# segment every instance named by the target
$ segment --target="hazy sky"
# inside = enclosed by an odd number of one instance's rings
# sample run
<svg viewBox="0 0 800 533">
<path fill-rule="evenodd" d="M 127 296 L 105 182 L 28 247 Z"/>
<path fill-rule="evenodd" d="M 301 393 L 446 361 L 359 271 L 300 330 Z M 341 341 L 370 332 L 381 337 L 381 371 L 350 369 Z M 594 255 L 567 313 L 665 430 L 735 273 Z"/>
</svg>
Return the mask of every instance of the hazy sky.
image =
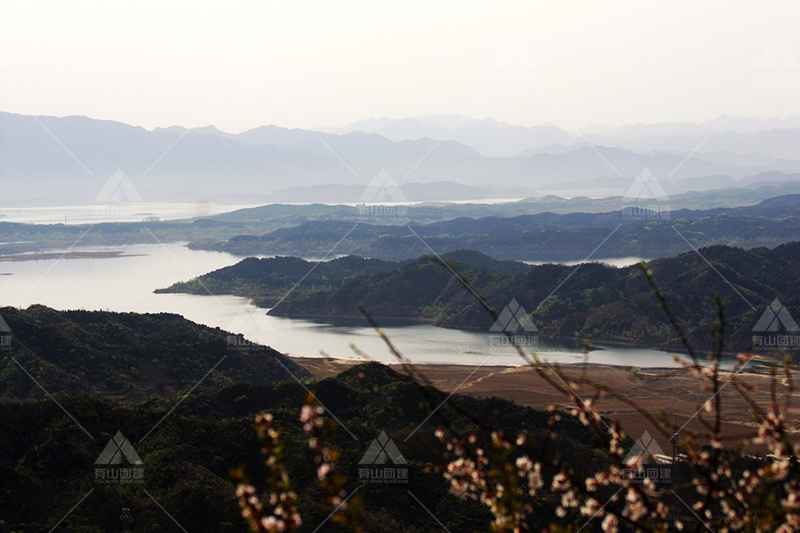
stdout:
<svg viewBox="0 0 800 533">
<path fill-rule="evenodd" d="M 800 85 L 778 86 L 753 84 L 754 64 L 777 36 L 790 56 L 800 61 L 800 1 L 747 2 L 715 0 L 660 2 L 631 1 L 417 2 L 169 2 L 55 2 L 7 1 L 0 4 L 0 110 L 60 116 L 74 114 L 117 120 L 150 128 L 178 124 L 187 126 L 213 124 L 232 133 L 269 123 L 292 127 L 339 126 L 361 118 L 384 116 L 399 117 L 438 113 L 497 118 L 515 124 L 530 125 L 552 122 L 568 129 L 592 122 L 613 124 L 682 120 L 703 121 L 724 114 L 766 117 L 800 114 Z M 784 62 L 775 71 L 797 75 L 800 69 Z"/>
</svg>

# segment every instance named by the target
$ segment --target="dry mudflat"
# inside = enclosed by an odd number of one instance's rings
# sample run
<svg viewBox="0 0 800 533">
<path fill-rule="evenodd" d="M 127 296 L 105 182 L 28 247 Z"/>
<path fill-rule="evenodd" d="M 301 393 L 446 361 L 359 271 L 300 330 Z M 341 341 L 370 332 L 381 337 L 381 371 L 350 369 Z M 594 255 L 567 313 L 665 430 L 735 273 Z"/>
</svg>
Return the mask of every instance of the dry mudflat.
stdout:
<svg viewBox="0 0 800 533">
<path fill-rule="evenodd" d="M 594 382 L 607 385 L 609 389 L 634 402 L 638 407 L 655 416 L 660 414 L 671 423 L 676 423 L 685 435 L 695 432 L 697 440 L 704 441 L 708 432 L 703 422 L 713 423 L 713 412 L 707 412 L 704 407 L 714 393 L 707 389 L 708 380 L 681 369 L 646 369 L 633 372 L 617 366 L 590 365 L 564 365 L 559 368 L 568 384 L 584 375 Z M 509 367 L 445 365 L 416 365 L 417 369 L 442 391 L 479 397 L 503 397 L 520 404 L 537 408 L 546 408 L 552 405 L 565 408 L 573 407 L 576 403 L 556 390 L 531 367 Z M 720 381 L 721 389 L 714 399 L 721 402 L 725 447 L 736 448 L 743 438 L 754 435 L 758 425 L 751 415 L 751 407 L 731 380 L 733 373 L 723 372 Z M 630 436 L 637 439 L 646 431 L 655 438 L 665 453 L 671 453 L 669 438 L 633 406 L 607 395 L 592 406 L 596 412 L 620 422 Z M 293 358 L 315 377 L 321 378 L 336 374 L 360 362 L 315 358 Z M 759 406 L 767 408 L 770 403 L 771 375 L 764 373 L 750 373 L 746 367 L 734 378 L 757 388 L 750 395 Z M 786 418 L 790 430 L 800 441 L 800 391 L 795 391 Z M 776 389 L 781 400 L 785 399 L 790 386 L 782 374 L 777 380 Z M 587 400 L 594 396 L 593 389 L 585 385 L 574 390 L 579 398 Z M 747 451 L 758 452 L 764 451 L 751 444 Z M 553 377 L 555 381 L 561 384 L 560 378 Z M 404 372 L 399 364 L 395 369 Z M 672 430 L 662 429 L 669 435 Z"/>
</svg>

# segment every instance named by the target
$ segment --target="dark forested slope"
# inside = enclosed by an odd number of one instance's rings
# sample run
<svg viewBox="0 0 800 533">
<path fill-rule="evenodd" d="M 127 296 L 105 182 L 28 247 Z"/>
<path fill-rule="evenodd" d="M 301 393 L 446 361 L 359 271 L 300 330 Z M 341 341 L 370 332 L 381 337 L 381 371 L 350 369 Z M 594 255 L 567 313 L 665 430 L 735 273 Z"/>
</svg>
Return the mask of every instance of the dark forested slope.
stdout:
<svg viewBox="0 0 800 533">
<path fill-rule="evenodd" d="M 168 531 L 183 528 L 194 533 L 247 531 L 237 506 L 230 471 L 241 466 L 262 495 L 265 473 L 253 425 L 254 415 L 265 410 L 273 414 L 287 452 L 287 472 L 298 494 L 305 531 L 314 531 L 332 511 L 314 482 L 315 462 L 298 416 L 307 391 L 295 381 L 276 384 L 233 384 L 215 388 L 201 387 L 180 403 L 149 400 L 130 405 L 99 397 L 68 397 L 56 394 L 60 404 L 86 428 L 88 436 L 50 399 L 0 402 L 0 506 L 3 510 L 0 531 L 48 531 L 59 525 L 63 530 L 93 533 L 119 530 L 121 508 L 128 508 L 134 520 L 134 531 Z M 555 440 L 545 439 L 550 413 L 496 398 L 478 399 L 456 395 L 450 399 L 471 415 L 472 421 L 443 406 L 428 422 L 429 402 L 442 403 L 448 396 L 444 392 L 427 388 L 424 395 L 410 380 L 379 364 L 364 364 L 334 377 L 308 385 L 341 424 L 325 444 L 343 450 L 334 472 L 347 478 L 348 493 L 358 487 L 364 505 L 359 517 L 366 531 L 377 533 L 399 531 L 424 532 L 442 529 L 408 493 L 409 489 L 452 531 L 485 531 L 490 518 L 481 502 L 459 500 L 448 494 L 448 484 L 434 467 L 442 464 L 445 449 L 432 433 L 444 421 L 461 432 L 478 431 L 475 420 L 511 434 L 527 432 L 531 446 L 550 441 L 552 463 L 544 466 L 548 486 L 556 467 L 564 465 L 581 478 L 610 461 L 595 432 L 570 416 L 557 423 Z M 358 484 L 359 461 L 382 430 L 395 441 L 408 465 L 407 484 Z M 141 458 L 142 483 L 97 484 L 95 461 L 116 431 L 121 431 Z M 551 522 L 558 497 L 542 493 L 535 503 L 539 529 Z M 338 531 L 331 522 L 325 531 Z"/>
<path fill-rule="evenodd" d="M 677 338 L 639 266 L 617 268 L 595 262 L 578 266 L 550 265 L 532 266 L 517 274 L 499 272 L 454 261 L 452 266 L 482 298 L 487 304 L 499 312 L 515 298 L 530 315 L 540 334 L 546 337 L 571 337 L 647 346 L 677 347 Z M 732 351 L 745 350 L 752 337 L 753 328 L 768 305 L 776 298 L 792 312 L 800 310 L 800 289 L 795 281 L 800 278 L 800 241 L 772 248 L 746 249 L 715 246 L 669 258 L 654 260 L 647 264 L 682 328 L 703 347 L 710 341 L 709 329 L 716 319 L 715 295 L 719 294 L 726 304 L 728 348 Z M 441 326 L 489 331 L 494 321 L 471 292 L 437 259 L 424 257 L 401 265 L 393 272 L 370 274 L 348 280 L 339 288 L 291 295 L 271 310 L 270 314 L 296 316 L 358 316 L 361 303 L 376 317 L 411 317 L 428 319 Z"/>
<path fill-rule="evenodd" d="M 9 327 L 11 337 L 9 349 L 0 353 L 0 396 L 21 398 L 42 396 L 42 390 L 21 370 L 20 366 L 51 392 L 99 394 L 104 396 L 135 399 L 155 394 L 171 396 L 196 384 L 211 369 L 216 368 L 207 378 L 208 382 L 218 384 L 242 381 L 264 383 L 293 379 L 289 372 L 299 377 L 306 376 L 302 369 L 269 347 L 243 345 L 234 334 L 194 323 L 178 315 L 164 313 L 156 314 L 121 313 L 94 311 L 57 311 L 41 305 L 35 305 L 26 309 L 0 308 L 0 313 Z"/>
</svg>

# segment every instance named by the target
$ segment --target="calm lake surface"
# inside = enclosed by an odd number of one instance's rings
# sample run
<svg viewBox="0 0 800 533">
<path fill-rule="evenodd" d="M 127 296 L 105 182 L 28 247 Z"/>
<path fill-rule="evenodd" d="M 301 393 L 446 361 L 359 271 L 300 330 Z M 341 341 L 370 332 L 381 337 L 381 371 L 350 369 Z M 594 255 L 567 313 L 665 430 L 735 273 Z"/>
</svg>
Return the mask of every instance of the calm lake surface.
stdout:
<svg viewBox="0 0 800 533">
<path fill-rule="evenodd" d="M 377 361 L 396 362 L 373 329 L 361 319 L 339 319 L 311 320 L 267 316 L 264 309 L 254 308 L 248 299 L 232 296 L 173 294 L 154 294 L 153 290 L 238 262 L 242 258 L 224 253 L 190 250 L 181 243 L 155 244 L 74 248 L 72 251 L 115 250 L 129 256 L 106 259 L 47 260 L 0 263 L 0 305 L 22 307 L 38 303 L 58 309 L 108 310 L 122 312 L 177 313 L 195 322 L 243 334 L 248 339 L 269 345 L 281 352 L 296 356 L 317 357 L 322 351 L 336 358 L 357 358 L 349 345 L 353 344 Z M 438 328 L 427 324 L 381 321 L 385 331 L 404 354 L 413 361 L 423 363 L 509 365 L 521 364 L 519 357 L 510 347 L 498 345 L 498 334 Z M 589 353 L 591 363 L 645 367 L 676 367 L 670 354 L 655 350 L 607 346 Z M 538 352 L 544 360 L 566 364 L 584 362 L 584 357 L 576 347 L 565 345 L 547 345 L 542 341 Z"/>
<path fill-rule="evenodd" d="M 0 221 L 24 223 L 51 224 L 65 223 L 72 224 L 87 224 L 103 222 L 140 222 L 147 217 L 155 217 L 161 220 L 171 220 L 213 215 L 244 208 L 255 207 L 261 204 L 233 205 L 200 201 L 191 203 L 165 202 L 145 202 L 115 205 L 106 205 L 98 204 L 78 206 L 14 207 L 0 207 Z"/>
</svg>

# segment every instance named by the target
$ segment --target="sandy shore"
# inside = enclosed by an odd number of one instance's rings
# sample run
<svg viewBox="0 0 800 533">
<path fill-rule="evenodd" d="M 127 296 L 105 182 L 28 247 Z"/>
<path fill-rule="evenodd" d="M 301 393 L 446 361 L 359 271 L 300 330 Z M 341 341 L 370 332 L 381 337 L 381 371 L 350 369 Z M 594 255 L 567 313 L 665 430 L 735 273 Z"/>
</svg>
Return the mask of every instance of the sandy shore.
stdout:
<svg viewBox="0 0 800 533">
<path fill-rule="evenodd" d="M 606 384 L 610 389 L 634 401 L 642 408 L 655 415 L 659 413 L 683 428 L 684 433 L 696 432 L 699 438 L 707 432 L 702 419 L 712 422 L 711 413 L 707 413 L 703 407 L 714 392 L 703 389 L 709 382 L 684 370 L 662 369 L 644 369 L 634 373 L 619 367 L 599 365 L 567 365 L 560 367 L 568 377 L 579 378 L 584 371 L 594 382 Z M 505 367 L 446 365 L 417 365 L 419 369 L 441 390 L 479 397 L 504 397 L 520 404 L 538 408 L 546 408 L 551 405 L 570 407 L 576 405 L 552 387 L 530 367 Z M 743 437 L 754 435 L 757 425 L 751 418 L 749 406 L 732 383 L 727 383 L 715 398 L 721 400 L 723 425 L 726 447 L 736 447 Z M 632 437 L 639 438 L 646 430 L 655 438 L 665 453 L 671 453 L 669 437 L 661 434 L 655 425 L 631 406 L 619 400 L 606 396 L 594 405 L 595 412 L 619 421 Z M 317 378 L 333 375 L 360 363 L 356 361 L 292 358 Z M 758 388 L 752 395 L 760 406 L 769 406 L 770 375 L 749 373 L 744 371 L 736 378 Z M 795 391 L 793 404 L 786 417 L 794 434 L 800 439 L 800 392 Z M 585 386 L 574 391 L 584 400 L 592 398 L 593 391 Z M 784 379 L 779 379 L 778 392 L 781 397 L 787 393 L 788 386 Z M 733 375 L 728 372 L 721 374 L 721 385 L 725 384 Z M 751 446 L 749 451 L 763 451 Z"/>
</svg>

